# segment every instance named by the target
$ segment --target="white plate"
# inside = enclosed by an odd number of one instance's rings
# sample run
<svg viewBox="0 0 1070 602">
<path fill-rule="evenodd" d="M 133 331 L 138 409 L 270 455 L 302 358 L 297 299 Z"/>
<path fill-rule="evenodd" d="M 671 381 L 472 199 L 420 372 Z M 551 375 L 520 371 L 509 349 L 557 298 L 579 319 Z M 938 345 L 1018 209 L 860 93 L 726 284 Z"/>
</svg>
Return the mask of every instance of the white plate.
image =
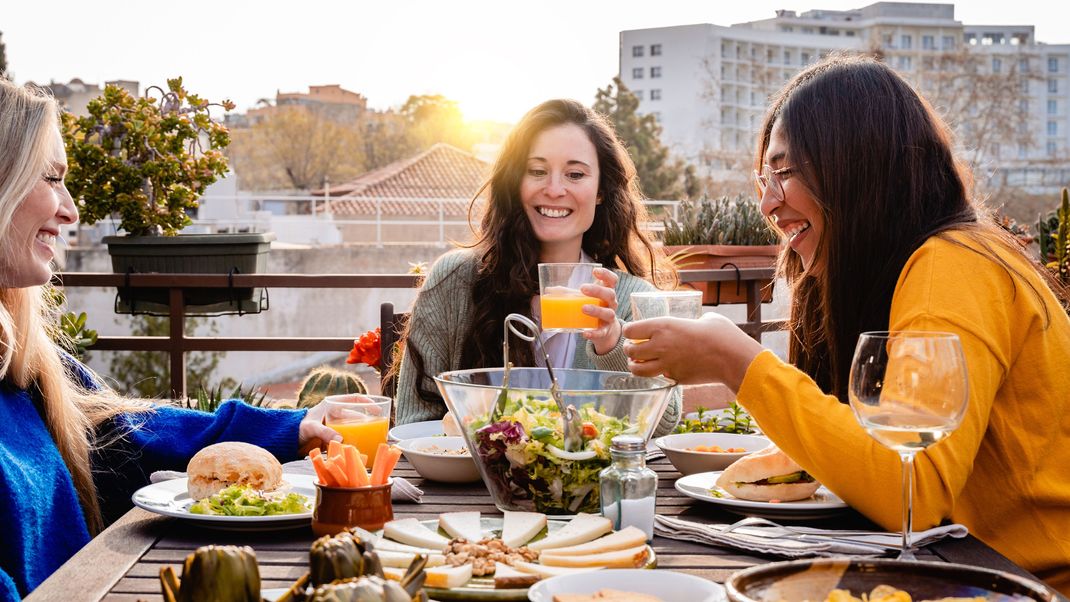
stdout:
<svg viewBox="0 0 1070 602">
<path fill-rule="evenodd" d="M 539 581 L 528 590 L 528 599 L 533 602 L 552 602 L 555 595 L 568 593 L 577 594 L 592 594 L 603 589 L 608 589 L 652 595 L 665 602 L 720 602 L 726 598 L 723 586 L 696 576 L 665 570 L 619 569 L 605 569 L 592 572 L 558 576 Z"/>
<path fill-rule="evenodd" d="M 440 435 L 445 435 L 441 420 L 417 422 L 396 426 L 388 431 L 388 439 L 392 442 L 398 442 L 403 440 Z"/>
<path fill-rule="evenodd" d="M 310 507 L 306 513 L 265 516 L 225 516 L 193 514 L 188 511 L 193 501 L 188 495 L 186 478 L 174 479 L 151 484 L 141 488 L 133 494 L 132 499 L 135 505 L 148 511 L 163 515 L 192 521 L 202 526 L 227 530 L 254 531 L 277 530 L 310 526 L 312 515 L 311 505 L 314 503 L 316 494 L 313 482 L 315 477 L 311 475 L 284 473 L 283 480 L 291 485 L 288 490 L 308 497 Z"/>
<path fill-rule="evenodd" d="M 812 497 L 802 500 L 777 503 L 737 499 L 716 485 L 716 481 L 722 471 L 715 471 L 688 475 L 677 480 L 675 484 L 676 489 L 689 497 L 722 506 L 726 510 L 739 514 L 774 519 L 780 518 L 793 519 L 810 519 L 828 516 L 850 507 L 824 486 L 820 487 Z M 711 490 L 719 493 L 722 497 L 715 496 Z"/>
</svg>

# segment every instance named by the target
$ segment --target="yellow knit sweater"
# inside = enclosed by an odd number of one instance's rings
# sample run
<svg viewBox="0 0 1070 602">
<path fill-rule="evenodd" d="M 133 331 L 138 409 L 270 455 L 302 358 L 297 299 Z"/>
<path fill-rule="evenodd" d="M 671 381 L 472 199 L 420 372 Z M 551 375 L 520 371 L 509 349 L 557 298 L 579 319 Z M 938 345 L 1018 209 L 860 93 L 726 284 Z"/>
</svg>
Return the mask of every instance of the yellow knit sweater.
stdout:
<svg viewBox="0 0 1070 602">
<path fill-rule="evenodd" d="M 992 242 L 1007 263 L 1025 278 L 1011 277 L 1006 269 L 990 259 L 941 237 L 932 237 L 910 257 L 899 277 L 891 306 L 889 329 L 951 331 L 961 337 L 968 368 L 970 405 L 962 425 L 945 440 L 915 456 L 914 531 L 929 528 L 947 518 L 967 526 L 971 533 L 1066 595 L 1070 593 L 1070 320 L 1050 290 L 1023 259 Z M 850 407 L 823 393 L 807 375 L 767 351 L 760 354 L 749 367 L 738 394 L 740 403 L 753 414 L 763 430 L 806 470 L 867 517 L 893 532 L 901 529 L 901 468 L 898 454 L 872 440 L 857 423 Z M 976 249 L 979 244 L 959 232 L 947 236 Z"/>
</svg>

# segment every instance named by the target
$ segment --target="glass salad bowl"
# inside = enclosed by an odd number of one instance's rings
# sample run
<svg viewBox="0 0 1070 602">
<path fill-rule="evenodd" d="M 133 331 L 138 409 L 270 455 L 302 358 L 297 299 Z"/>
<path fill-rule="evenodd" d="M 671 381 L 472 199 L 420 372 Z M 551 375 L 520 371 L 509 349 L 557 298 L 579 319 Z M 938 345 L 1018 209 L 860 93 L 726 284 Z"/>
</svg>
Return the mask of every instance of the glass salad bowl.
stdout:
<svg viewBox="0 0 1070 602">
<path fill-rule="evenodd" d="M 638 435 L 647 441 L 661 418 L 675 382 L 665 377 L 640 377 L 624 372 L 566 369 L 555 369 L 561 402 L 578 410 L 582 443 L 580 449 L 565 451 L 562 415 L 550 392 L 550 378 L 545 368 L 511 368 L 507 388 L 503 387 L 504 368 L 493 368 L 445 372 L 434 378 L 449 408 L 455 417 L 485 483 L 500 510 L 531 510 L 553 515 L 600 512 L 598 473 L 610 463 L 609 448 L 612 437 L 624 433 Z"/>
</svg>

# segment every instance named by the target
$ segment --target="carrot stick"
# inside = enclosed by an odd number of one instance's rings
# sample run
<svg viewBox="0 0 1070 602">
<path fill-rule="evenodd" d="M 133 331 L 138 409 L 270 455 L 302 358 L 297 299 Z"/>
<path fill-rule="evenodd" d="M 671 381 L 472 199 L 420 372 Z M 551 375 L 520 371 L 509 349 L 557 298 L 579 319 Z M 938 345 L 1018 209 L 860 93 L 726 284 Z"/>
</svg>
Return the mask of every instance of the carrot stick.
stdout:
<svg viewBox="0 0 1070 602">
<path fill-rule="evenodd" d="M 308 455 L 309 455 L 310 459 L 314 459 L 316 457 L 321 455 L 322 451 L 317 447 L 311 450 Z"/>
<path fill-rule="evenodd" d="M 344 470 L 344 461 L 342 456 L 334 456 L 329 458 L 326 464 L 329 472 L 336 482 L 338 487 L 350 487 L 349 481 Z"/>
<path fill-rule="evenodd" d="M 318 478 L 321 485 L 328 486 L 334 486 L 333 480 L 326 465 L 325 458 L 322 454 L 318 454 L 312 457 L 312 463 Z"/>
<path fill-rule="evenodd" d="M 386 482 L 382 472 L 385 466 L 384 461 L 389 448 L 386 443 L 380 443 L 375 453 L 375 459 L 373 463 L 371 482 L 372 485 L 381 485 Z"/>
<path fill-rule="evenodd" d="M 383 471 L 381 484 L 386 484 L 402 453 L 398 447 L 394 446 L 390 446 L 386 453 L 385 465 Z"/>
<path fill-rule="evenodd" d="M 368 462 L 368 458 L 367 454 L 358 454 L 362 464 L 366 466 Z"/>
<path fill-rule="evenodd" d="M 329 458 L 333 458 L 337 456 L 341 456 L 343 452 L 342 451 L 341 443 L 336 440 L 331 440 L 328 444 L 327 454 Z"/>
<path fill-rule="evenodd" d="M 370 485 L 370 480 L 363 462 L 360 460 L 360 455 L 355 447 L 351 445 L 345 445 L 343 448 L 346 459 L 347 467 L 347 476 L 350 480 L 351 486 L 358 487 L 364 487 Z"/>
</svg>

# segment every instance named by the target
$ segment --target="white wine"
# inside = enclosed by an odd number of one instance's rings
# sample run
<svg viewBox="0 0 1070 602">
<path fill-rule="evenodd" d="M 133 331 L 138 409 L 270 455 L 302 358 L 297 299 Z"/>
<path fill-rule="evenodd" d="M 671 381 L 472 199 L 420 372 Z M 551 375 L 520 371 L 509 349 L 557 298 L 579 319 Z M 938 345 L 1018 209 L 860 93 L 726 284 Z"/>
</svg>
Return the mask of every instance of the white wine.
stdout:
<svg viewBox="0 0 1070 602">
<path fill-rule="evenodd" d="M 870 436 L 885 446 L 900 452 L 913 452 L 931 445 L 941 440 L 955 428 L 955 423 L 950 419 L 920 412 L 909 412 L 897 411 L 869 415 L 860 418 L 863 426 Z"/>
</svg>

